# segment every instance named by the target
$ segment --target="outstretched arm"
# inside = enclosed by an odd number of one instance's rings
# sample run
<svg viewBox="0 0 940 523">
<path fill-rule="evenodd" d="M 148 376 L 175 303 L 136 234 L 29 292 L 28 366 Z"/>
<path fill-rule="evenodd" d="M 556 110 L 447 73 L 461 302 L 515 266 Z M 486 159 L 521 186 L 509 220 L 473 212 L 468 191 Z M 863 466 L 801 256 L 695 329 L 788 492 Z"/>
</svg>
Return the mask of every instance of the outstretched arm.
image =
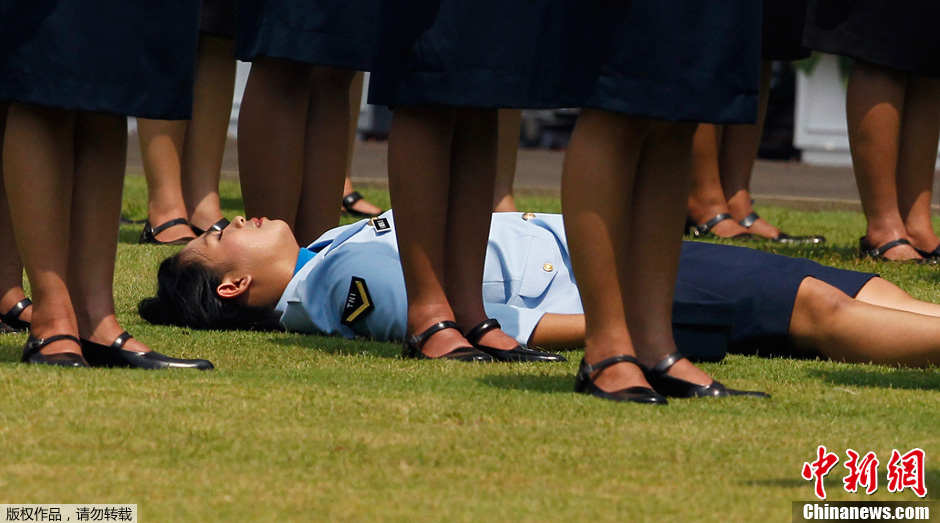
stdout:
<svg viewBox="0 0 940 523">
<path fill-rule="evenodd" d="M 546 313 L 536 326 L 527 343 L 528 347 L 536 347 L 547 350 L 559 350 L 579 348 L 584 347 L 585 323 L 583 314 L 558 314 Z"/>
</svg>

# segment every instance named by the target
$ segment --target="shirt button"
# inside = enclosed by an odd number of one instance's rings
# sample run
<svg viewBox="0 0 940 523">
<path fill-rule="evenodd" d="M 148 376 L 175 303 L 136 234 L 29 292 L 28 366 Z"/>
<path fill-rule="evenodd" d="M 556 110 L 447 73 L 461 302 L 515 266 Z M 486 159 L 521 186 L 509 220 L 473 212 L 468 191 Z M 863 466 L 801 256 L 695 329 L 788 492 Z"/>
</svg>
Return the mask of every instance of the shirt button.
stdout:
<svg viewBox="0 0 940 523">
<path fill-rule="evenodd" d="M 536 217 L 537 216 L 533 213 L 531 212 L 527 212 L 522 215 L 522 219 L 527 221 L 532 219 Z"/>
<path fill-rule="evenodd" d="M 554 268 L 552 264 L 550 263 L 545 263 L 542 267 L 545 272 L 549 272 L 553 271 Z"/>
</svg>

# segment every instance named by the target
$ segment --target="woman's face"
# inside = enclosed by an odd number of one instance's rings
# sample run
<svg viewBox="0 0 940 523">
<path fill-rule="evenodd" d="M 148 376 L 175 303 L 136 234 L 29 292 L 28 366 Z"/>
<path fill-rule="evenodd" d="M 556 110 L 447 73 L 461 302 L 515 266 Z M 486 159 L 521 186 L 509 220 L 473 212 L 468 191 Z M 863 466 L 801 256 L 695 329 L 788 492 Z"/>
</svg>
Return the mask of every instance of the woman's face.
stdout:
<svg viewBox="0 0 940 523">
<path fill-rule="evenodd" d="M 284 221 L 261 218 L 246 219 L 238 215 L 224 230 L 218 232 L 210 231 L 191 241 L 182 251 L 183 256 L 197 255 L 208 261 L 210 265 L 221 269 L 226 272 L 246 272 L 257 278 L 273 267 L 295 262 L 299 248 L 290 228 Z"/>
</svg>

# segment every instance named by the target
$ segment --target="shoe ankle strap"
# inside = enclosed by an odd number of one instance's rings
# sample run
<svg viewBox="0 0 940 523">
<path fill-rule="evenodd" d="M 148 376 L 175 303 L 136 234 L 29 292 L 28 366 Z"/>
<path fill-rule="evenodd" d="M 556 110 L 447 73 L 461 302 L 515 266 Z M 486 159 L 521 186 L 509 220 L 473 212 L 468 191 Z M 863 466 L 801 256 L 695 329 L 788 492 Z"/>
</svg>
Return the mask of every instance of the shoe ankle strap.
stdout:
<svg viewBox="0 0 940 523">
<path fill-rule="evenodd" d="M 406 337 L 406 343 L 415 346 L 417 349 L 421 343 L 426 340 L 434 334 L 445 329 L 455 329 L 462 334 L 462 332 L 457 324 L 453 321 L 446 320 L 437 323 L 431 326 L 419 335 L 410 335 Z"/>
<path fill-rule="evenodd" d="M 743 228 L 749 228 L 761 218 L 756 212 L 752 212 L 741 220 L 739 223 Z"/>
<path fill-rule="evenodd" d="M 25 298 L 15 304 L 4 316 L 13 319 L 18 319 L 25 309 L 33 304 L 30 298 Z"/>
<path fill-rule="evenodd" d="M 465 336 L 466 339 L 473 344 L 478 344 L 479 340 L 488 332 L 495 329 L 500 329 L 501 327 L 500 323 L 495 318 L 489 318 L 471 329 Z"/>
<path fill-rule="evenodd" d="M 677 351 L 668 355 L 657 363 L 647 371 L 647 373 L 659 376 L 665 375 L 672 366 L 680 360 L 686 358 L 679 352 Z"/>
<path fill-rule="evenodd" d="M 596 372 L 600 372 L 615 364 L 623 362 L 628 362 L 638 366 L 641 370 L 645 370 L 645 368 L 636 357 L 630 355 L 622 354 L 601 361 L 594 364 L 588 364 L 585 359 L 582 359 L 579 371 L 579 373 L 588 376 L 592 373 Z"/>
<path fill-rule="evenodd" d="M 132 335 L 125 331 L 118 336 L 110 346 L 111 347 L 117 349 L 121 349 L 128 340 L 132 339 Z"/>
</svg>

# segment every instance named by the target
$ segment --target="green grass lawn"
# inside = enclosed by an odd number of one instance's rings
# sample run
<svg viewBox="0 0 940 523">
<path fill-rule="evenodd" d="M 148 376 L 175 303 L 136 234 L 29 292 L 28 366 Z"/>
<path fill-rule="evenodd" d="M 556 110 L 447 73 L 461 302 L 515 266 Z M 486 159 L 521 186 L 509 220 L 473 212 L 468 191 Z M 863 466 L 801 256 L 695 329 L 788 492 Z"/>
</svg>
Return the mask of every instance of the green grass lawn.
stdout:
<svg viewBox="0 0 940 523">
<path fill-rule="evenodd" d="M 771 392 L 773 399 L 673 400 L 667 408 L 615 404 L 571 393 L 580 351 L 571 352 L 567 365 L 479 365 L 401 360 L 398 345 L 268 332 L 202 332 L 148 325 L 136 315 L 136 302 L 153 292 L 157 265 L 174 248 L 136 245 L 140 225 L 122 227 L 116 278 L 117 311 L 125 328 L 154 348 L 171 355 L 212 359 L 216 371 L 57 370 L 17 364 L 25 335 L 0 335 L 0 390 L 8 391 L 0 409 L 0 503 L 137 503 L 141 521 L 410 520 L 790 521 L 791 501 L 812 499 L 812 483 L 800 479 L 801 466 L 821 443 L 845 460 L 845 450 L 874 451 L 880 460 L 880 488 L 876 496 L 850 495 L 841 489 L 842 463 L 826 478 L 829 500 L 913 500 L 913 493 L 888 494 L 884 475 L 891 450 L 925 449 L 929 500 L 940 494 L 940 443 L 934 409 L 940 406 L 940 376 L 936 371 L 735 356 L 703 368 L 730 386 Z M 830 243 L 818 248 L 759 246 L 845 268 L 879 271 L 921 299 L 940 301 L 940 268 L 864 263 L 853 257 L 865 222 L 859 213 L 816 213 L 761 207 L 760 213 L 792 234 L 823 233 Z M 146 192 L 142 177 L 127 179 L 125 215 L 144 218 Z M 241 212 L 236 183 L 222 183 L 227 217 Z M 557 199 L 522 197 L 520 206 L 533 211 L 559 211 Z M 362 190 L 369 199 L 386 207 L 387 195 L 380 190 Z"/>
</svg>

